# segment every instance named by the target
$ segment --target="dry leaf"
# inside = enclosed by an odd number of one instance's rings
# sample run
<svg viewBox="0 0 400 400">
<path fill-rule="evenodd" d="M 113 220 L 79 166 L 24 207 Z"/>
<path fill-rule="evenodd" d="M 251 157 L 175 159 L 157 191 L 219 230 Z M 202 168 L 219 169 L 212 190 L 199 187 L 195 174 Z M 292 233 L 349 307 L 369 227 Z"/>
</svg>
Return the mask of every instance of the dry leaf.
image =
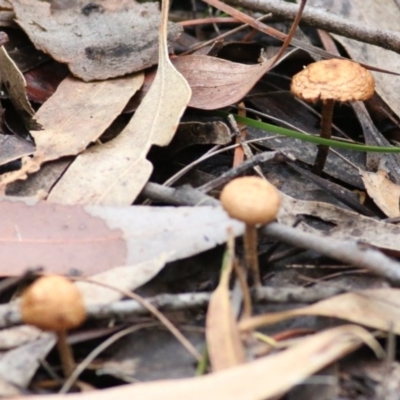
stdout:
<svg viewBox="0 0 400 400">
<path fill-rule="evenodd" d="M 21 117 L 24 121 L 27 127 L 31 129 L 40 129 L 40 127 L 32 118 L 35 113 L 27 97 L 26 88 L 26 82 L 24 77 L 14 62 L 9 56 L 4 46 L 0 46 L 0 59 L 1 81 L 5 88 L 9 96 L 12 103 Z"/>
<path fill-rule="evenodd" d="M 106 270 L 110 268 L 129 265 L 134 266 L 146 261 L 157 269 L 157 260 L 164 255 L 168 262 L 187 257 L 214 247 L 226 241 L 226 229 L 231 226 L 235 235 L 243 234 L 243 224 L 232 220 L 219 208 L 205 207 L 135 207 L 64 206 L 44 202 L 35 204 L 20 201 L 2 200 L 0 204 L 0 212 L 3 217 L 0 227 L 0 256 L 3 261 L 0 267 L 0 276 L 23 274 L 28 268 L 41 266 L 47 271 L 62 274 L 69 273 L 72 269 L 81 271 L 86 275 L 92 275 Z"/>
<path fill-rule="evenodd" d="M 240 338 L 237 323 L 231 303 L 229 288 L 229 281 L 234 261 L 233 242 L 231 248 L 228 243 L 228 249 L 225 256 L 219 284 L 213 293 L 210 300 L 207 313 L 206 324 L 206 332 L 207 348 L 211 364 L 213 371 L 219 371 L 233 367 L 246 362 L 243 345 Z"/>
<path fill-rule="evenodd" d="M 36 151 L 33 158 L 24 158 L 21 170 L 3 174 L 0 178 L 0 189 L 4 191 L 8 183 L 12 182 L 18 179 L 25 179 L 27 174 L 37 171 L 42 163 L 69 155 L 75 155 L 81 152 L 93 141 L 97 139 L 121 112 L 131 96 L 139 89 L 143 81 L 143 75 L 140 73 L 132 76 L 100 82 L 86 83 L 71 77 L 66 78 L 59 86 L 56 92 L 39 110 L 35 116 L 37 122 L 41 124 L 43 130 L 31 132 L 35 140 L 36 146 Z"/>
<path fill-rule="evenodd" d="M 162 24 L 160 28 L 160 41 L 159 64 L 155 79 L 150 89 L 131 120 L 124 130 L 114 139 L 104 145 L 94 146 L 79 157 L 70 167 L 53 189 L 48 200 L 65 204 L 81 204 L 128 205 L 132 203 L 147 182 L 154 166 L 145 158 L 152 145 L 165 146 L 169 144 L 175 134 L 180 118 L 185 110 L 191 95 L 190 87 L 180 73 L 176 71 L 169 59 L 166 41 L 166 35 L 168 8 L 163 0 L 162 19 Z"/>
<path fill-rule="evenodd" d="M 19 137 L 15 135 L 8 135 L 0 134 L 0 166 L 10 162 L 18 159 L 24 156 L 27 156 L 33 154 L 35 150 L 35 146 L 30 142 Z"/>
<path fill-rule="evenodd" d="M 175 67 L 185 78 L 191 87 L 192 93 L 189 106 L 201 109 L 218 109 L 232 104 L 242 99 L 252 88 L 263 75 L 269 71 L 272 63 L 272 59 L 253 65 L 247 65 L 205 55 L 190 55 L 171 58 L 171 62 Z M 127 106 L 127 110 L 134 110 L 141 101 L 154 79 L 155 71 L 150 70 L 146 72 L 145 82 L 142 88 Z M 280 58 L 278 62 L 273 65 L 276 66 L 296 50 L 292 50 Z"/>
<path fill-rule="evenodd" d="M 166 254 L 162 254 L 149 260 L 135 265 L 112 268 L 100 273 L 87 277 L 92 281 L 102 283 L 113 286 L 114 288 L 126 291 L 133 291 L 146 283 L 154 277 L 164 266 L 168 260 L 167 251 Z M 76 284 L 83 296 L 86 305 L 103 304 L 107 304 L 121 299 L 125 296 L 120 292 L 94 283 L 82 281 L 77 281 Z"/>
<path fill-rule="evenodd" d="M 192 96 L 189 106 L 197 108 L 210 110 L 225 107 L 241 100 L 264 74 L 269 71 L 272 64 L 272 60 L 268 60 L 256 65 L 249 65 L 237 63 L 213 57 L 201 55 L 190 55 L 188 56 L 183 56 L 172 59 L 173 64 L 177 69 L 186 79 L 192 90 Z"/>
<path fill-rule="evenodd" d="M 303 382 L 306 378 L 338 359 L 359 347 L 363 340 L 369 340 L 370 334 L 358 326 L 343 326 L 319 333 L 303 340 L 288 350 L 239 366 L 204 376 L 186 379 L 180 379 L 131 384 L 111 389 L 91 391 L 78 394 L 70 394 L 64 398 L 72 400 L 104 400 L 114 398 L 121 400 L 129 400 L 133 398 L 151 400 L 158 400 L 167 398 L 177 400 L 204 400 L 205 398 L 223 400 L 255 400 L 264 399 L 283 394 L 294 386 Z M 15 400 L 59 400 L 60 394 L 36 396 L 18 397 Z"/>
<path fill-rule="evenodd" d="M 287 195 L 282 194 L 283 201 L 278 218 L 280 222 L 291 227 L 297 221 L 298 215 L 308 215 L 314 218 L 318 218 L 331 224 L 329 228 L 322 230 L 316 229 L 314 225 L 308 224 L 307 221 L 303 221 L 295 228 L 321 236 L 327 236 L 345 241 L 348 240 L 354 241 L 355 240 L 372 245 L 383 250 L 400 251 L 400 243 L 399 239 L 400 227 L 394 224 L 389 223 L 360 215 L 354 212 L 326 203 L 314 201 L 306 201 L 293 198 Z"/>
<path fill-rule="evenodd" d="M 48 354 L 54 346 L 56 342 L 55 334 L 46 332 L 42 332 L 39 338 L 7 352 L 3 354 L 0 360 L 0 375 L 1 379 L 5 380 L 17 386 L 17 387 L 26 388 L 30 383 L 35 373 L 40 365 L 40 360 L 43 360 Z"/>
<path fill-rule="evenodd" d="M 343 319 L 377 329 L 391 331 L 396 334 L 400 334 L 400 289 L 385 289 L 372 289 L 338 295 L 316 303 L 310 306 L 286 311 L 261 315 L 249 318 L 240 322 L 240 329 L 245 330 L 255 329 L 261 326 L 275 323 L 290 318 L 307 315 L 316 315 Z"/>
<path fill-rule="evenodd" d="M 12 0 L 17 18 L 17 22 L 28 35 L 37 48 L 49 54 L 58 61 L 67 63 L 72 73 L 86 81 L 106 79 L 125 75 L 133 72 L 140 71 L 157 63 L 157 29 L 160 19 L 158 4 L 147 2 L 143 4 L 130 1 L 116 2 L 112 0 L 100 0 L 95 3 L 96 7 L 90 7 L 92 3 L 82 0 L 74 2 L 72 7 L 52 11 L 48 2 L 29 0 Z M 170 24 L 169 39 L 171 43 L 180 35 L 181 29 L 179 25 Z"/>
<path fill-rule="evenodd" d="M 387 217 L 393 218 L 399 216 L 400 186 L 392 182 L 388 179 L 387 174 L 384 170 L 378 170 L 376 173 L 359 170 L 361 176 L 368 194 L 374 201 L 377 206 L 385 213 Z"/>
</svg>

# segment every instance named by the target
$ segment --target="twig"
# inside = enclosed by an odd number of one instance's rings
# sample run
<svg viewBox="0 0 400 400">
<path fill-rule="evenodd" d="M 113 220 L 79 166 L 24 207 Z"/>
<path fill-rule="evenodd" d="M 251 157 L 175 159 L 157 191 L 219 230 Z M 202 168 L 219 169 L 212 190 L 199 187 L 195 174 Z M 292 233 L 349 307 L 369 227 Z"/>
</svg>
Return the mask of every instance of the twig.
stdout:
<svg viewBox="0 0 400 400">
<path fill-rule="evenodd" d="M 364 268 L 388 279 L 394 283 L 400 284 L 400 263 L 386 256 L 378 250 L 373 249 L 354 241 L 342 241 L 327 237 L 322 237 L 277 223 L 272 223 L 260 229 L 260 234 L 267 236 L 298 248 L 309 249 L 314 250 L 321 254 L 357 267 Z M 205 195 L 204 199 L 210 198 Z"/>
<path fill-rule="evenodd" d="M 253 299 L 258 302 L 289 303 L 293 302 L 310 303 L 327 298 L 345 291 L 345 289 L 327 284 L 317 285 L 310 288 L 296 287 L 281 287 L 277 288 L 267 287 L 263 287 L 253 291 L 251 294 Z M 210 292 L 199 292 L 195 293 L 169 294 L 162 294 L 146 299 L 152 306 L 165 311 L 176 311 L 207 307 L 212 293 Z M 123 300 L 104 305 L 89 305 L 86 310 L 88 319 L 115 319 L 125 320 L 128 316 L 150 314 L 149 310 L 136 300 Z M 19 325 L 23 323 L 18 307 L 16 303 L 9 303 L 0 306 L 0 328 L 4 328 L 12 326 Z"/>
<path fill-rule="evenodd" d="M 302 16 L 302 22 L 308 25 L 356 40 L 374 45 L 400 53 L 400 34 L 394 31 L 384 30 L 372 27 L 367 24 L 363 24 L 355 21 L 347 20 L 318 8 L 310 6 L 306 6 Z M 287 19 L 294 19 L 298 12 L 299 6 L 288 2 L 273 0 L 225 0 L 227 4 L 246 8 L 253 11 L 257 11 L 265 13 L 272 12 L 274 16 L 281 17 Z"/>
<path fill-rule="evenodd" d="M 242 163 L 219 176 L 219 177 L 197 188 L 200 192 L 206 193 L 219 187 L 223 185 L 232 179 L 242 174 L 255 166 L 263 163 L 272 162 L 279 162 L 289 160 L 293 161 L 294 157 L 289 153 L 282 150 L 281 151 L 265 152 L 256 155 L 248 159 Z"/>
<path fill-rule="evenodd" d="M 342 241 L 327 237 L 322 237 L 295 229 L 278 223 L 273 223 L 261 228 L 260 233 L 272 238 L 293 246 L 316 251 L 324 255 L 360 268 L 364 268 L 386 278 L 395 283 L 400 284 L 400 263 L 386 256 L 379 251 L 368 247 L 368 245 L 360 244 L 355 241 Z"/>
</svg>

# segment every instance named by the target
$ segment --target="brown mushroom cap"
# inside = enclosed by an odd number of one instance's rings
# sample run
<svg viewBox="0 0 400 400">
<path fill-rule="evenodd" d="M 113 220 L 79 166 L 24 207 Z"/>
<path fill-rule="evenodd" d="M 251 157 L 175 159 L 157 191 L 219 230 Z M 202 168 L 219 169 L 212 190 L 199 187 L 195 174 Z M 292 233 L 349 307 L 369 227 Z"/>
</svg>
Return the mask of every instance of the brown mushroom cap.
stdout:
<svg viewBox="0 0 400 400">
<path fill-rule="evenodd" d="M 226 185 L 221 192 L 220 199 L 222 205 L 227 212 L 231 217 L 242 221 L 249 225 L 264 224 L 271 222 L 276 218 L 281 202 L 281 197 L 278 190 L 269 182 L 259 177 L 241 177 L 233 180 Z"/>
<path fill-rule="evenodd" d="M 293 77 L 291 86 L 291 90 L 294 95 L 308 102 L 315 102 L 319 100 L 336 100 L 341 102 L 350 101 L 364 101 L 373 96 L 375 85 L 374 78 L 370 72 L 357 63 L 348 60 L 338 59 L 331 59 L 317 62 L 310 64 L 303 70 Z"/>
<path fill-rule="evenodd" d="M 38 279 L 24 292 L 21 302 L 21 313 L 23 321 L 27 324 L 33 325 L 44 330 L 62 331 L 74 328 L 83 323 L 86 317 L 86 312 L 82 296 L 77 287 L 71 281 L 64 277 L 55 275 L 53 276 L 45 276 Z"/>
</svg>

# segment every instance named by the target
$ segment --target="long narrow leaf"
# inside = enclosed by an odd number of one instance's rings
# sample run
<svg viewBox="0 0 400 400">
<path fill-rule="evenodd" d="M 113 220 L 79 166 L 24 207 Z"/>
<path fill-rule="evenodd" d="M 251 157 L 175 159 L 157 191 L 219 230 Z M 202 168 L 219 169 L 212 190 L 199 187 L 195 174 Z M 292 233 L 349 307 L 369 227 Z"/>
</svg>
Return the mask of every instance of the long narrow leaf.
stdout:
<svg viewBox="0 0 400 400">
<path fill-rule="evenodd" d="M 254 120 L 250 118 L 234 115 L 234 117 L 238 122 L 257 128 L 273 133 L 290 137 L 308 142 L 351 150 L 365 152 L 392 153 L 400 153 L 400 147 L 383 147 L 349 143 L 344 141 L 338 140 L 321 138 L 314 135 L 302 133 L 296 131 L 259 121 Z M 227 116 L 229 113 L 221 111 L 217 113 L 223 116 Z"/>
</svg>

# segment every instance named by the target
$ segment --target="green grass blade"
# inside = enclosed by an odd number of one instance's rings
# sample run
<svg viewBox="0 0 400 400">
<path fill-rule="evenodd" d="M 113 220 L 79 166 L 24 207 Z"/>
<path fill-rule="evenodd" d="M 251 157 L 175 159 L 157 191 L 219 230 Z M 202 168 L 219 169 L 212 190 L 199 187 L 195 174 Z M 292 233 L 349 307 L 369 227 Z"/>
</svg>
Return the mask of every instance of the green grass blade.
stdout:
<svg viewBox="0 0 400 400">
<path fill-rule="evenodd" d="M 233 114 L 233 115 L 237 122 L 241 123 L 270 132 L 271 133 L 283 135 L 304 141 L 333 147 L 342 148 L 355 151 L 367 152 L 390 153 L 400 153 L 400 147 L 383 147 L 349 143 L 344 141 L 338 140 L 321 138 L 317 136 L 302 133 L 294 131 L 293 130 L 277 126 L 249 118 L 240 116 Z M 219 112 L 220 115 L 227 116 L 228 112 Z"/>
</svg>

